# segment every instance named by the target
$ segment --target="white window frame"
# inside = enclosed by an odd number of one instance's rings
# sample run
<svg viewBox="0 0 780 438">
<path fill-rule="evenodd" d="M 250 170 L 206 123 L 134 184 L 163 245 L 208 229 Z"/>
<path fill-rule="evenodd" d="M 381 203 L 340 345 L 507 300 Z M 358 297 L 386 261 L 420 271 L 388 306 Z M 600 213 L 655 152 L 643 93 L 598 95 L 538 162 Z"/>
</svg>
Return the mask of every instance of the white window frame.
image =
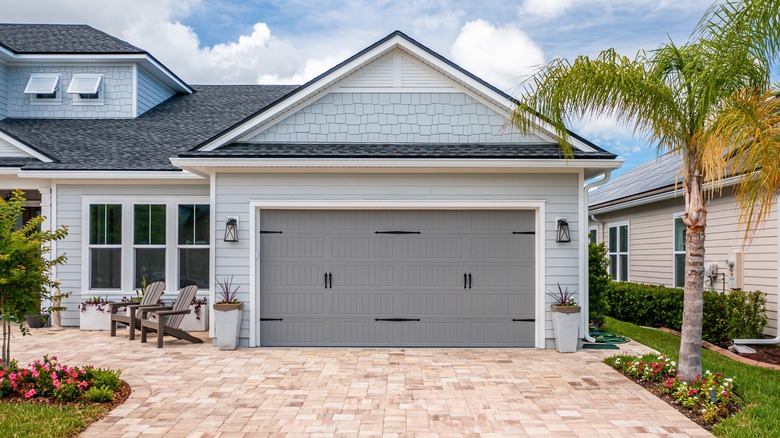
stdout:
<svg viewBox="0 0 780 438">
<path fill-rule="evenodd" d="M 121 290 L 124 278 L 124 272 L 122 264 L 120 262 L 120 273 L 122 278 L 120 280 L 120 289 L 110 288 L 101 288 L 93 289 L 91 280 L 92 254 L 92 249 L 120 249 L 120 253 L 122 253 L 123 246 L 126 241 L 126 237 L 124 231 L 125 223 L 125 207 L 122 202 L 112 202 L 107 200 L 106 202 L 92 202 L 87 205 L 85 214 L 86 222 L 83 228 L 84 232 L 84 238 L 87 248 L 84 254 L 84 259 L 87 260 L 87 265 L 83 267 L 88 274 L 85 279 L 83 284 L 86 285 L 86 289 L 91 290 L 95 290 L 114 291 Z M 121 209 L 121 221 L 122 223 L 121 244 L 94 244 L 90 243 L 90 205 L 120 205 Z M 123 259 L 123 253 L 120 257 Z"/>
<path fill-rule="evenodd" d="M 610 222 L 607 227 L 607 237 L 605 241 L 607 242 L 607 255 L 610 262 L 609 270 L 611 276 L 611 256 L 614 255 L 616 256 L 617 265 L 615 271 L 614 281 L 621 281 L 623 282 L 630 281 L 630 268 L 631 264 L 630 259 L 630 251 L 631 247 L 630 242 L 630 221 Z M 620 229 L 622 226 L 626 226 L 626 237 L 627 247 L 625 252 L 620 251 Z M 612 228 L 617 229 L 616 243 L 617 251 L 611 251 L 610 244 L 610 233 Z M 626 270 L 626 278 L 621 278 L 620 274 L 622 270 L 621 259 L 620 255 L 625 255 L 628 266 Z"/>
<path fill-rule="evenodd" d="M 80 74 L 73 74 L 67 92 L 67 94 L 71 97 L 73 105 L 104 105 L 104 83 L 103 74 Z M 88 98 L 82 98 L 80 94 L 94 94 L 92 93 L 84 93 L 79 90 L 74 90 L 74 81 L 81 78 L 90 79 L 97 79 L 97 88 L 95 91 L 98 97 L 94 99 Z"/>
<path fill-rule="evenodd" d="M 136 250 L 139 249 L 165 249 L 165 265 L 164 270 L 166 274 L 165 277 L 167 282 L 170 262 L 169 247 L 168 243 L 170 239 L 168 223 L 169 220 L 170 208 L 166 203 L 156 203 L 152 202 L 146 203 L 135 202 L 130 206 L 133 210 L 132 226 L 131 231 L 132 237 L 131 241 L 132 247 L 132 251 L 131 255 L 132 259 L 131 283 L 135 283 L 135 277 L 137 265 Z M 135 232 L 135 207 L 140 205 L 164 205 L 166 217 L 165 244 L 136 244 L 134 232 Z M 151 283 L 151 279 L 147 279 L 147 283 Z"/>
<path fill-rule="evenodd" d="M 683 286 L 677 286 L 677 271 L 676 260 L 678 254 L 686 255 L 685 246 L 685 241 L 683 241 L 683 251 L 676 251 L 676 220 L 682 220 L 681 218 L 685 213 L 682 211 L 673 214 L 672 225 L 672 263 L 673 279 L 672 288 L 679 288 L 684 287 L 684 279 L 683 282 Z"/>
<path fill-rule="evenodd" d="M 175 255 L 175 259 L 176 281 L 175 285 L 178 290 L 179 280 L 179 255 L 181 249 L 206 249 L 211 248 L 211 242 L 215 240 L 213 234 L 214 228 L 212 223 L 213 217 L 210 212 L 213 211 L 213 206 L 210 207 L 209 220 L 209 238 L 207 244 L 179 244 L 178 233 L 178 208 L 182 205 L 209 205 L 209 201 L 203 202 L 188 202 L 180 201 L 175 204 L 174 209 L 176 216 L 174 223 L 175 227 L 174 231 Z M 209 278 L 209 284 L 211 284 L 211 272 Z M 209 266 L 210 264 L 211 257 L 209 257 Z M 213 269 L 210 265 L 208 269 Z"/>
<path fill-rule="evenodd" d="M 29 94 L 30 104 L 35 105 L 61 105 L 62 101 L 61 84 L 61 75 L 56 73 L 31 73 L 24 91 L 24 94 Z M 36 97 L 40 94 L 50 94 L 48 93 L 38 93 L 28 92 L 28 90 L 30 83 L 35 77 L 46 78 L 55 78 L 55 84 L 53 92 L 55 96 L 51 98 L 44 98 Z"/>
<path fill-rule="evenodd" d="M 165 197 L 143 196 L 125 196 L 117 195 L 116 197 L 94 196 L 82 196 L 82 230 L 84 230 L 82 238 L 82 286 L 85 296 L 111 295 L 120 296 L 134 296 L 135 264 L 134 252 L 136 247 L 153 247 L 146 245 L 135 245 L 133 237 L 134 227 L 134 205 L 166 205 L 166 276 L 166 291 L 170 291 L 166 297 L 171 298 L 179 289 L 178 270 L 179 266 L 178 253 L 178 205 L 185 204 L 209 205 L 214 210 L 208 197 Z M 122 244 L 112 246 L 121 248 L 121 289 L 93 289 L 90 282 L 91 268 L 91 249 L 94 245 L 89 245 L 89 235 L 90 206 L 96 204 L 110 204 L 122 206 Z M 200 248 L 213 251 L 210 238 L 208 244 L 187 246 L 189 248 Z M 199 289 L 199 295 L 210 293 L 209 289 Z M 99 246 L 104 248 L 109 247 L 105 245 Z"/>
</svg>

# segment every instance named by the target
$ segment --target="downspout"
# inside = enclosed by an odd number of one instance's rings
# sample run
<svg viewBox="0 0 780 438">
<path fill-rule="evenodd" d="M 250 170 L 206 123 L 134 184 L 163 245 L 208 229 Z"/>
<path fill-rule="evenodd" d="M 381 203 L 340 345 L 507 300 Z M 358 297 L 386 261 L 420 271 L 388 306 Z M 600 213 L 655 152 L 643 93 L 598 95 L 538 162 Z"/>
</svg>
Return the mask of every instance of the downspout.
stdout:
<svg viewBox="0 0 780 438">
<path fill-rule="evenodd" d="M 586 274 L 586 279 L 583 283 L 585 290 L 581 297 L 582 314 L 584 315 L 581 322 L 581 328 L 584 334 L 583 338 L 588 342 L 595 343 L 595 339 L 589 335 L 588 325 L 589 317 L 589 286 Z M 602 179 L 590 183 L 584 186 L 584 198 L 585 210 L 584 215 L 585 219 L 582 226 L 587 230 L 587 222 L 588 212 L 587 214 L 589 190 L 604 184 L 610 180 L 611 174 L 611 169 L 606 170 Z M 588 263 L 588 253 L 587 249 L 588 235 L 587 231 L 584 233 L 580 232 L 580 243 L 585 247 L 584 254 L 585 253 L 583 266 L 587 267 Z"/>
<path fill-rule="evenodd" d="M 775 337 L 770 339 L 732 339 L 733 344 L 758 344 L 762 345 L 769 344 L 776 344 L 780 343 L 780 326 L 780 314 L 778 314 L 778 318 L 776 322 L 776 331 L 777 333 Z M 776 261 L 777 267 L 776 278 L 777 276 L 776 294 L 780 293 L 780 238 L 777 239 L 777 250 Z M 780 220 L 778 220 L 777 226 L 780 230 Z"/>
</svg>

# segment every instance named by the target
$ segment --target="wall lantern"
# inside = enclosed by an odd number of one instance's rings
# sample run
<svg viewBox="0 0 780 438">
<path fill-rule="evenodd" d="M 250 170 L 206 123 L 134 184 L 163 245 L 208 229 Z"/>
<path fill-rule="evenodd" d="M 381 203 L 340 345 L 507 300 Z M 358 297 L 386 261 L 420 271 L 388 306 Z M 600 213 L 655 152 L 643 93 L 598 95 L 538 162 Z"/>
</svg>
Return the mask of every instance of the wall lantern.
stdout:
<svg viewBox="0 0 780 438">
<path fill-rule="evenodd" d="M 557 227 L 556 242 L 571 242 L 570 231 L 569 226 L 567 218 L 557 218 Z"/>
<path fill-rule="evenodd" d="M 228 217 L 225 230 L 224 239 L 225 242 L 238 242 L 238 217 Z"/>
</svg>

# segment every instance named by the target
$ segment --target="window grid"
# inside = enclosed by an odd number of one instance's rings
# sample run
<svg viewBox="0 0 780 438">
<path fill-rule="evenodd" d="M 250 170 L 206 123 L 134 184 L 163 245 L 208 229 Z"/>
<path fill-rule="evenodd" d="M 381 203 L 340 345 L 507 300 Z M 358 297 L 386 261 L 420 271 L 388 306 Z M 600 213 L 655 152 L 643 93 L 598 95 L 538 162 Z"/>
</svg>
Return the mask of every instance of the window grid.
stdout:
<svg viewBox="0 0 780 438">
<path fill-rule="evenodd" d="M 686 234 L 687 230 L 685 225 L 680 217 L 676 217 L 674 220 L 674 246 L 673 250 L 674 264 L 673 268 L 674 272 L 674 287 L 679 288 L 683 288 L 685 284 L 685 261 L 686 255 L 685 246 Z"/>
<path fill-rule="evenodd" d="M 609 225 L 608 242 L 609 272 L 613 279 L 617 281 L 629 281 L 629 242 L 628 235 L 629 227 L 627 223 L 625 224 Z"/>
</svg>

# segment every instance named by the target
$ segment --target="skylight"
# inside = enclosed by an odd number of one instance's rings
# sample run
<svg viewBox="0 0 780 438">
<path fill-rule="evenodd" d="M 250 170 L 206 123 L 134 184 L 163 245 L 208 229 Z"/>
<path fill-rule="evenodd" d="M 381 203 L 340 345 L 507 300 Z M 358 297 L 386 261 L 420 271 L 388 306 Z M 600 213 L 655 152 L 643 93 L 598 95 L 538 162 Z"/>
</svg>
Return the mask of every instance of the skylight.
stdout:
<svg viewBox="0 0 780 438">
<path fill-rule="evenodd" d="M 58 88 L 60 77 L 58 74 L 31 74 L 30 78 L 24 91 L 25 94 L 46 95 L 53 95 Z"/>
<path fill-rule="evenodd" d="M 91 95 L 97 94 L 100 89 L 103 76 L 102 74 L 74 74 L 67 91 L 68 94 Z"/>
</svg>

